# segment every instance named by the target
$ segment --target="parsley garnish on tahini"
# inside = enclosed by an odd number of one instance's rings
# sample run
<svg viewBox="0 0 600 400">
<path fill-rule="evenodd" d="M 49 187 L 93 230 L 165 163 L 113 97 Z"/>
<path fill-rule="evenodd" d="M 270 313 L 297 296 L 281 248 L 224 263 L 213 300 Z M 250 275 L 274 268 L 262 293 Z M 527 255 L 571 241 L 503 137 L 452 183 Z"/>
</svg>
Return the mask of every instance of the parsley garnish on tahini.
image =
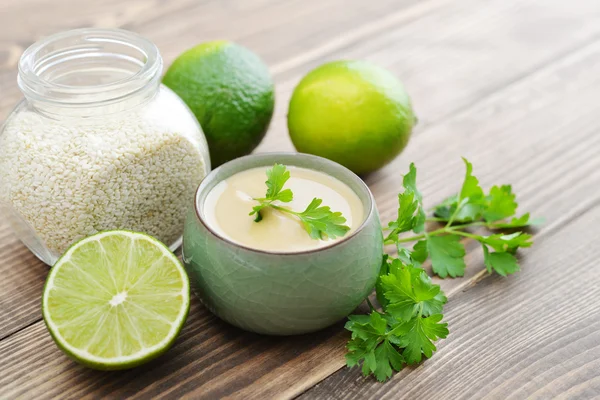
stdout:
<svg viewBox="0 0 600 400">
<path fill-rule="evenodd" d="M 289 189 L 283 189 L 284 185 L 290 177 L 290 173 L 283 164 L 276 164 L 266 171 L 267 177 L 266 185 L 267 191 L 264 198 L 254 198 L 259 204 L 254 206 L 252 212 L 248 215 L 255 215 L 255 221 L 259 223 L 262 219 L 261 211 L 265 208 L 270 207 L 279 211 L 293 215 L 299 218 L 308 234 L 314 239 L 332 239 L 343 236 L 351 229 L 343 223 L 347 222 L 340 212 L 332 212 L 328 206 L 321 206 L 322 200 L 317 198 L 313 199 L 304 211 L 300 212 L 293 211 L 289 208 L 275 204 L 276 201 L 287 203 L 291 202 L 293 198 L 293 192 Z"/>
<path fill-rule="evenodd" d="M 415 364 L 431 356 L 436 349 L 434 342 L 448 335 L 447 323 L 443 323 L 443 307 L 447 300 L 439 285 L 434 285 L 421 265 L 430 258 L 433 273 L 442 278 L 464 276 L 466 265 L 464 259 L 466 252 L 461 240 L 467 238 L 479 242 L 482 247 L 485 265 L 489 273 L 495 272 L 504 277 L 520 270 L 515 254 L 518 248 L 532 246 L 532 236 L 516 229 L 539 224 L 542 220 L 532 219 L 528 213 L 515 217 L 518 203 L 510 185 L 493 186 L 486 195 L 473 173 L 472 164 L 465 159 L 466 175 L 459 193 L 448 198 L 434 208 L 433 217 L 427 219 L 421 195 L 416 186 L 416 169 L 413 163 L 403 179 L 404 191 L 398 195 L 398 217 L 384 229 L 384 243 L 395 247 L 394 256 L 385 255 L 376 286 L 376 297 L 383 310 L 377 310 L 367 298 L 370 309 L 369 315 L 349 315 L 345 328 L 352 333 L 347 346 L 346 362 L 349 367 L 361 365 L 364 376 L 372 374 L 380 381 L 385 381 L 406 365 Z M 290 175 L 285 166 L 276 163 L 267 173 L 267 191 L 265 197 L 255 199 L 258 203 L 250 214 L 259 222 L 262 218 L 261 211 L 268 207 L 297 216 L 312 239 L 342 237 L 350 228 L 344 225 L 346 219 L 338 212 L 332 212 L 327 206 L 321 206 L 322 200 L 315 197 L 304 212 L 296 212 L 273 202 L 289 203 L 293 198 L 292 190 L 283 188 Z M 468 232 L 468 228 L 485 228 L 496 233 L 483 234 Z M 441 224 L 441 228 L 426 231 L 425 222 Z M 413 236 L 404 236 L 411 231 Z M 507 229 L 511 233 L 501 233 Z"/>
</svg>

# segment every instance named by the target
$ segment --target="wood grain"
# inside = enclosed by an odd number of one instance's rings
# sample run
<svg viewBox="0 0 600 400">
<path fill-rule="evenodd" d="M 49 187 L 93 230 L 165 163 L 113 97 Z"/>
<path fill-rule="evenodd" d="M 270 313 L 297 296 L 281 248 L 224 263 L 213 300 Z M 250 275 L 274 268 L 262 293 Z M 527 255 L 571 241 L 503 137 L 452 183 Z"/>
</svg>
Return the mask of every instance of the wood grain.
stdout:
<svg viewBox="0 0 600 400">
<path fill-rule="evenodd" d="M 65 398 L 79 398 L 86 394 L 116 397 L 131 396 L 141 398 L 190 394 L 194 397 L 213 398 L 223 397 L 252 384 L 257 377 L 270 371 L 274 373 L 295 370 L 294 366 L 302 366 L 310 372 L 310 365 L 322 356 L 327 357 L 328 345 L 324 344 L 325 338 L 333 337 L 340 332 L 340 326 L 333 327 L 316 335 L 308 335 L 291 338 L 275 338 L 250 334 L 225 324 L 201 307 L 195 299 L 191 312 L 195 317 L 190 319 L 169 355 L 134 370 L 114 373 L 93 371 L 67 360 L 54 345 L 43 324 L 35 324 L 0 342 L 1 364 L 5 371 L 13 371 L 0 376 L 0 388 L 4 388 L 1 396 L 11 398 L 21 395 L 38 398 L 50 398 L 58 396 Z M 285 382 L 292 387 L 297 376 L 288 373 Z M 22 364 L 27 359 L 27 368 Z"/>
<path fill-rule="evenodd" d="M 441 124 L 458 112 L 463 111 L 507 85 L 516 82 L 548 64 L 557 61 L 600 38 L 600 3 L 578 1 L 576 8 L 560 0 L 515 2 L 511 1 L 486 2 L 487 7 L 480 7 L 481 2 L 474 0 L 441 3 L 435 12 L 426 13 L 411 21 L 401 21 L 384 33 L 353 42 L 281 74 L 278 90 L 279 98 L 289 98 L 294 87 L 307 70 L 325 61 L 339 59 L 366 59 L 390 69 L 402 78 L 411 96 L 419 119 L 418 134 L 432 124 Z M 280 108 L 275 117 L 272 129 L 264 145 L 292 148 L 286 135 L 278 134 L 286 129 L 285 108 Z M 415 6 L 408 11 L 416 13 Z M 409 147 L 404 154 L 411 151 Z"/>
<path fill-rule="evenodd" d="M 188 322 L 174 348 L 158 360 L 135 370 L 117 373 L 92 372 L 68 360 L 54 345 L 39 318 L 39 297 L 47 269 L 10 236 L 5 225 L 0 221 L 0 339 L 0 398 L 103 397 L 290 398 L 308 389 L 305 397 L 459 397 L 464 393 L 476 397 L 572 396 L 593 397 L 599 382 L 593 372 L 598 354 L 597 286 L 592 282 L 596 252 L 600 173 L 597 108 L 600 98 L 600 43 L 600 4 L 592 1 L 478 1 L 303 1 L 141 1 L 95 3 L 33 0 L 8 1 L 0 6 L 0 36 L 0 83 L 4 96 L 0 100 L 0 116 L 20 97 L 13 80 L 15 55 L 40 36 L 50 32 L 85 25 L 126 27 L 147 35 L 159 45 L 167 63 L 180 51 L 202 40 L 227 36 L 253 48 L 272 65 L 277 83 L 278 106 L 274 123 L 260 151 L 291 149 L 285 126 L 286 104 L 294 85 L 309 68 L 333 58 L 367 58 L 389 68 L 404 79 L 422 121 L 406 152 L 396 162 L 365 178 L 375 195 L 384 221 L 394 215 L 401 176 L 411 160 L 418 164 L 420 187 L 430 205 L 455 191 L 463 173 L 459 155 L 470 158 L 483 185 L 511 181 L 524 208 L 549 220 L 536 237 L 534 249 L 523 253 L 523 273 L 505 280 L 482 273 L 480 249 L 469 242 L 468 277 L 440 283 L 451 297 L 447 315 L 453 332 L 430 361 L 397 375 L 389 385 L 378 385 L 344 369 L 313 389 L 309 388 L 341 368 L 347 336 L 339 324 L 316 334 L 290 338 L 273 338 L 248 334 L 222 323 L 195 302 Z M 32 29 L 8 16 L 23 15 L 33 7 L 40 11 L 30 18 Z M 54 10 L 72 18 L 55 19 L 46 16 Z M 575 290 L 580 297 L 568 298 Z"/>
<path fill-rule="evenodd" d="M 92 2 L 32 0 L 0 5 L 0 19 L 3 28 L 0 32 L 0 61 L 0 83 L 4 95 L 0 100 L 0 118 L 5 116 L 21 96 L 16 84 L 16 64 L 22 51 L 35 41 L 52 33 L 70 29 L 86 27 L 116 27 L 136 31 L 152 40 L 159 48 L 166 65 L 170 65 L 173 59 L 183 51 L 203 41 L 223 38 L 236 41 L 253 49 L 271 65 L 275 65 L 298 53 L 298 45 L 305 50 L 311 46 L 332 40 L 346 30 L 353 31 L 369 24 L 390 12 L 400 13 L 420 2 L 416 0 L 381 0 L 376 3 L 364 3 L 357 0 L 330 0 L 323 2 L 316 0 L 300 0 L 288 1 L 266 0 L 258 2 L 239 0 L 215 1 L 180 0 L 130 0 L 126 2 L 115 0 L 104 0 Z M 23 24 L 22 18 L 11 18 L 12 15 L 27 15 L 28 24 Z M 51 18 L 50 15 L 68 15 L 70 18 Z M 443 0 L 429 0 L 435 3 Z"/>
<path fill-rule="evenodd" d="M 344 13 L 347 22 L 337 21 L 350 27 L 343 35 L 336 35 L 323 20 L 297 31 L 295 39 L 300 42 L 305 37 L 317 36 L 326 42 L 320 47 L 310 49 L 309 54 L 317 52 L 321 57 L 306 59 L 311 61 L 303 70 L 294 63 L 287 63 L 296 73 L 287 77 L 284 69 L 275 65 L 277 83 L 278 106 L 271 131 L 258 151 L 293 150 L 285 131 L 285 109 L 292 87 L 309 67 L 326 59 L 354 57 L 370 59 L 369 50 L 374 51 L 373 60 L 398 72 L 400 76 L 407 75 L 407 85 L 414 99 L 423 126 L 435 121 L 435 115 L 451 113 L 468 106 L 479 96 L 483 96 L 514 80 L 539 64 L 565 53 L 568 48 L 575 49 L 591 40 L 600 29 L 600 17 L 595 4 L 583 4 L 565 17 L 566 6 L 563 1 L 533 2 L 511 2 L 497 1 L 482 10 L 476 6 L 478 0 L 471 0 L 470 7 L 454 2 L 431 0 L 427 2 L 412 2 L 389 3 L 388 14 L 381 10 L 382 4 L 372 8 L 363 6 Z M 143 33 L 147 30 L 165 54 L 176 45 L 172 41 L 182 41 L 176 51 L 192 46 L 199 35 L 196 31 L 189 32 L 184 21 L 193 20 L 203 8 L 196 3 L 178 2 L 161 9 L 170 20 L 177 20 L 178 24 L 168 24 L 156 16 L 156 8 L 136 0 L 123 9 L 111 2 L 97 10 L 100 20 L 111 19 L 126 25 L 126 16 L 136 16 L 135 28 Z M 23 264 L 23 257 L 12 257 L 0 265 L 0 272 L 27 269 L 33 276 L 19 282 L 19 291 L 10 279 L 0 283 L 0 319 L 8 321 L 0 327 L 0 338 L 40 318 L 39 296 L 46 269 L 30 255 Z M 374 188 L 382 216 L 386 219 L 393 216 L 395 195 L 400 184 L 398 171 L 403 171 L 410 158 L 403 157 L 401 166 L 395 165 L 377 174 L 370 182 L 376 182 L 381 175 L 385 179 Z M 231 2 L 228 7 L 209 6 L 203 15 L 208 29 L 217 30 L 212 38 L 233 35 L 237 30 L 218 30 L 226 12 L 238 25 L 254 16 L 236 2 Z M 478 63 L 445 63 L 449 50 L 475 36 L 483 43 L 501 42 L 483 57 L 480 53 L 489 47 L 473 45 L 472 53 L 483 61 Z M 261 54 L 271 47 L 271 38 L 289 30 L 287 26 L 271 22 L 276 27 L 269 30 L 266 22 L 256 27 L 261 41 L 247 43 Z M 542 39 L 532 33 L 545 27 L 544 22 L 532 23 L 531 14 L 557 15 L 561 22 Z M 512 41 L 498 39 L 514 31 L 519 32 L 519 55 L 529 53 L 528 57 L 498 66 L 497 58 L 510 60 Z M 6 241 L 0 252 L 0 260 L 14 253 L 26 254 L 27 250 L 14 238 Z M 301 6 L 295 1 L 286 8 L 276 7 L 268 12 L 276 19 L 298 13 Z M 69 19 L 69 24 L 80 19 L 85 26 L 95 9 L 76 8 L 69 12 L 78 18 Z M 315 9 L 314 14 L 327 13 L 340 8 L 340 3 L 332 2 L 326 10 L 316 3 L 304 3 L 307 9 Z M 433 86 L 429 83 L 432 76 L 449 76 L 460 77 L 474 76 L 469 82 L 449 78 L 446 83 Z M 357 22 L 361 12 L 374 13 L 375 7 L 385 20 L 382 25 L 378 19 Z M 423 32 L 431 32 L 440 17 L 447 22 L 429 38 L 423 39 Z M 178 27 L 181 31 L 165 32 L 163 36 L 156 35 L 161 20 L 163 26 Z M 9 88 L 16 94 L 2 97 L 14 103 L 19 95 L 13 77 Z M 381 53 L 403 55 L 402 62 L 394 55 L 389 63 Z M 252 10 L 253 14 L 264 15 L 267 4 Z M 13 303 L 19 304 L 20 312 L 14 315 L 11 311 Z M 393 23 L 402 23 L 400 28 L 387 31 Z M 405 153 L 417 153 L 413 143 Z M 492 71 L 479 78 L 478 70 Z M 314 15 L 303 11 L 298 19 Z M 342 46 L 342 50 L 329 54 L 336 46 Z M 411 39 L 394 43 L 399 36 Z M 466 58 L 466 51 L 459 47 L 461 57 Z M 366 36 L 362 43 L 356 31 Z M 0 232 L 9 228 L 0 223 Z M 288 34 L 289 44 L 295 40 Z M 42 35 L 34 29 L 33 36 Z M 3 69 L 13 71 L 14 65 Z M 175 55 L 165 56 L 166 62 Z M 449 59 L 461 59 L 453 54 Z M 439 98 L 444 100 L 442 109 Z M 14 3 L 24 8 L 23 3 Z"/>
<path fill-rule="evenodd" d="M 31 346 L 41 347 L 50 352 L 38 362 L 54 375 L 60 370 L 58 381 L 65 381 L 67 386 L 55 389 L 69 393 L 68 388 L 78 388 L 82 390 L 93 381 L 96 393 L 107 395 L 119 395 L 132 394 L 122 389 L 132 390 L 151 381 L 155 383 L 139 395 L 162 394 L 156 386 L 168 388 L 168 393 L 177 394 L 186 393 L 196 398 L 204 395 L 208 398 L 219 395 L 231 394 L 231 392 L 216 391 L 216 388 L 227 388 L 231 391 L 240 388 L 238 392 L 232 392 L 241 398 L 245 398 L 241 394 L 257 397 L 266 394 L 260 389 L 276 387 L 279 391 L 267 392 L 276 395 L 282 388 L 286 388 L 294 381 L 285 379 L 285 385 L 279 386 L 280 381 L 273 378 L 283 375 L 282 371 L 287 372 L 293 377 L 314 373 L 313 364 L 304 362 L 307 358 L 315 364 L 318 359 L 318 367 L 322 367 L 327 361 L 327 357 L 331 355 L 339 367 L 342 363 L 343 345 L 345 338 L 342 333 L 329 339 L 312 353 L 296 343 L 285 341 L 293 346 L 286 351 L 298 351 L 295 358 L 277 366 L 269 365 L 265 368 L 266 359 L 280 359 L 284 353 L 279 347 L 262 347 L 264 342 L 253 343 L 249 346 L 261 349 L 254 360 L 245 353 L 238 359 L 234 357 L 241 351 L 247 351 L 248 342 L 241 343 L 240 347 L 229 338 L 229 351 L 221 355 L 222 362 L 218 365 L 226 365 L 233 358 L 236 368 L 229 368 L 217 376 L 198 370 L 203 364 L 196 363 L 194 351 L 202 351 L 196 348 L 203 345 L 180 348 L 179 343 L 173 351 L 175 359 L 180 365 L 168 368 L 174 363 L 170 357 L 162 367 L 166 369 L 159 372 L 153 371 L 145 375 L 142 369 L 141 375 L 128 376 L 132 380 L 103 383 L 107 378 L 100 379 L 91 371 L 82 382 L 69 381 L 68 377 L 72 376 L 74 370 L 79 371 L 83 369 L 75 365 L 66 365 L 59 360 L 61 354 L 56 350 L 48 349 L 49 339 L 42 328 L 35 326 L 35 337 L 26 340 L 18 339 L 20 343 L 27 342 Z M 571 123 L 574 130 L 580 132 L 580 136 L 574 136 L 572 140 L 584 139 L 593 128 L 597 128 L 597 123 L 593 117 L 593 100 L 599 84 L 593 73 L 600 58 L 600 49 L 595 45 L 574 55 L 562 63 L 542 71 L 517 85 L 506 89 L 504 93 L 499 93 L 496 100 L 491 99 L 487 103 L 473 110 L 467 121 L 476 125 L 473 129 L 486 127 L 490 114 L 484 111 L 502 109 L 500 113 L 491 115 L 506 120 L 512 120 L 516 127 L 511 125 L 506 139 L 517 138 L 523 134 L 522 129 L 530 129 L 526 124 L 519 128 L 524 121 L 518 115 L 526 116 L 528 120 L 538 123 L 543 120 L 547 124 L 553 123 L 544 117 L 550 113 Z M 538 237 L 550 236 L 556 232 L 557 226 L 561 228 L 571 220 L 585 217 L 585 211 L 598 205 L 599 199 L 591 197 L 569 210 L 559 207 L 572 196 L 583 197 L 587 189 L 598 184 L 599 174 L 590 174 L 587 168 L 578 168 L 577 164 L 588 165 L 585 161 L 591 154 L 597 154 L 598 140 L 582 140 L 581 146 L 574 146 L 564 159 L 554 154 L 566 169 L 572 170 L 569 176 L 565 175 L 562 179 L 555 179 L 562 184 L 571 184 L 570 179 L 585 181 L 584 177 L 590 178 L 581 185 L 571 185 L 572 190 L 555 193 L 549 203 L 533 207 L 533 211 L 546 211 L 541 213 L 554 222 L 544 228 Z M 581 108 L 580 115 L 568 107 L 561 113 L 562 104 L 558 101 L 559 97 L 575 95 L 575 93 L 591 105 Z M 588 71 L 581 74 L 570 86 L 570 94 L 560 91 L 552 92 L 552 89 L 557 89 L 555 77 L 560 74 L 575 75 L 576 71 Z M 554 96 L 549 96 L 544 106 L 534 111 L 527 108 L 532 96 L 540 91 L 550 91 Z M 482 129 L 479 137 L 471 138 L 482 146 L 478 153 L 483 151 L 483 158 L 485 158 L 484 146 L 490 145 L 490 141 L 485 141 L 485 130 Z M 513 108 L 500 108 L 498 102 L 508 98 L 520 98 Z M 540 170 L 554 167 L 551 165 L 545 166 L 543 157 L 525 171 Z M 530 194 L 527 199 L 532 199 L 536 203 L 549 197 L 544 191 Z M 440 350 L 433 359 L 423 365 L 435 370 L 435 367 L 430 365 L 440 358 L 448 341 L 443 342 Z M 52 392 L 56 382 L 49 383 L 38 388 L 39 392 L 28 392 L 37 394 L 48 391 Z M 26 380 L 20 380 L 14 384 L 23 390 L 33 390 L 27 386 Z M 523 264 L 525 270 L 529 269 L 531 255 L 527 251 Z M 439 150 L 446 144 L 432 137 L 437 146 L 429 144 L 435 150 Z M 241 387 L 234 384 L 245 385 L 250 375 L 254 379 L 259 376 L 255 384 Z M 472 255 L 469 265 L 481 265 L 478 255 Z M 451 280 L 442 282 L 446 290 L 453 284 L 463 280 Z M 215 349 L 219 344 L 212 342 L 208 349 L 202 350 L 208 352 Z M 46 346 L 40 346 L 37 341 L 46 336 Z M 444 166 L 438 163 L 434 172 L 441 173 Z M 328 338 L 336 332 L 335 328 L 323 334 Z M 419 141 L 428 139 L 424 134 L 415 139 Z M 509 173 L 507 176 L 519 178 L 520 174 Z M 181 340 L 186 340 L 188 333 L 187 328 Z M 7 376 L 7 382 L 18 377 Z M 520 149 L 521 153 L 527 150 L 527 145 Z M 482 180 L 486 180 L 487 174 L 482 174 Z M 452 316 L 452 308 L 449 308 L 449 315 Z M 200 329 L 191 324 L 191 329 Z M 9 370 L 18 369 L 10 365 Z M 321 337 L 314 340 L 319 344 Z M 521 113 L 522 106 L 527 112 Z M 25 354 L 32 349 L 24 349 Z M 560 132 L 560 126 L 558 126 L 556 132 Z M 479 302 L 486 302 L 483 297 Z M 264 386 L 267 381 L 271 386 Z M 76 391 L 73 396 L 81 393 Z M 574 144 L 569 140 L 568 145 Z M 5 345 L 12 347 L 11 343 Z M 30 331 L 30 327 L 24 331 Z M 256 371 L 262 371 L 255 375 Z"/>
<path fill-rule="evenodd" d="M 599 238 L 600 208 L 595 207 L 562 227 L 556 234 L 537 239 L 536 244 L 522 260 L 525 266 L 522 272 L 507 279 L 496 276 L 491 277 L 453 298 L 448 305 L 446 314 L 452 334 L 440 346 L 434 357 L 416 368 L 407 368 L 384 385 L 363 378 L 357 370 L 342 370 L 302 395 L 300 399 L 342 399 L 346 398 L 377 399 L 445 398 L 452 399 L 486 398 L 491 399 L 555 398 L 561 396 L 568 398 L 597 398 L 600 394 L 600 382 L 597 378 L 600 365 L 600 287 L 597 283 L 594 266 L 600 256 L 600 247 L 587 244 L 581 237 Z"/>
</svg>

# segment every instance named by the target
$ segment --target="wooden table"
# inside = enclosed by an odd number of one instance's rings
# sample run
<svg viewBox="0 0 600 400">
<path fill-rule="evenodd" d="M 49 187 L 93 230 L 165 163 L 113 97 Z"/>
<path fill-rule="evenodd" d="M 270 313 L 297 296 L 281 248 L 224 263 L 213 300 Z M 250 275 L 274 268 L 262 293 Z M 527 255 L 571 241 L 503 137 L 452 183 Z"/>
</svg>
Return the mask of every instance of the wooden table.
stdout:
<svg viewBox="0 0 600 400">
<path fill-rule="evenodd" d="M 22 50 L 41 37 L 59 31 L 87 26 L 123 28 L 139 32 L 158 44 L 167 65 L 183 50 L 208 39 L 227 38 L 252 48 L 268 62 L 277 85 L 277 107 L 271 129 L 258 151 L 292 150 L 284 120 L 291 91 L 304 73 L 330 59 L 367 59 L 390 69 L 404 81 L 421 120 L 408 147 L 396 161 L 366 179 L 375 195 L 384 222 L 394 217 L 401 177 L 412 160 L 419 167 L 419 185 L 429 206 L 458 190 L 463 174 L 462 154 L 471 160 L 484 187 L 497 183 L 513 183 L 523 210 L 548 220 L 535 234 L 535 246 L 521 253 L 522 272 L 507 278 L 485 273 L 479 246 L 467 243 L 467 277 L 440 282 L 449 297 L 445 312 L 451 333 L 431 359 L 414 368 L 407 368 L 385 384 L 361 377 L 359 370 L 344 368 L 344 347 L 349 335 L 339 324 L 316 334 L 282 339 L 248 334 L 218 320 L 194 300 L 190 317 L 174 348 L 151 364 L 124 372 L 96 372 L 69 361 L 54 344 L 41 320 L 40 297 L 48 269 L 14 238 L 3 220 L 0 226 L 0 398 L 163 397 L 218 398 L 386 398 L 590 398 L 600 396 L 600 109 L 600 3 L 596 0 L 352 0 L 253 0 L 127 0 L 84 1 L 56 0 L 0 0 L 0 119 L 4 118 L 21 96 L 16 83 L 16 65 Z"/>
</svg>

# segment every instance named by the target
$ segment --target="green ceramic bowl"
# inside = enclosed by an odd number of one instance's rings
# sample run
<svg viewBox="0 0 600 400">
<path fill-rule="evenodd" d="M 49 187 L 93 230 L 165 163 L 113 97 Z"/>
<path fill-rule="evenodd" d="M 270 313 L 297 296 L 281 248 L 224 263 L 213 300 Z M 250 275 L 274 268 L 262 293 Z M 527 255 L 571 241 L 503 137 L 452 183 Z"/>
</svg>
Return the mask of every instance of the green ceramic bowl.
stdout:
<svg viewBox="0 0 600 400">
<path fill-rule="evenodd" d="M 201 300 L 211 311 L 224 320 L 241 328 L 263 334 L 288 335 L 312 332 L 328 326 L 345 317 L 355 309 L 373 289 L 382 263 L 383 243 L 381 224 L 372 194 L 361 179 L 345 167 L 321 157 L 294 153 L 271 153 L 242 157 L 227 163 L 212 171 L 199 186 L 194 205 L 186 219 L 183 246 L 183 260 L 196 293 Z M 206 223 L 203 210 L 206 196 L 217 183 L 239 172 L 252 168 L 272 165 L 277 162 L 286 165 L 308 168 L 324 172 L 347 184 L 359 197 L 363 203 L 365 219 L 357 230 L 328 246 L 314 250 L 285 253 L 271 253 L 236 244 L 214 232 Z"/>
</svg>

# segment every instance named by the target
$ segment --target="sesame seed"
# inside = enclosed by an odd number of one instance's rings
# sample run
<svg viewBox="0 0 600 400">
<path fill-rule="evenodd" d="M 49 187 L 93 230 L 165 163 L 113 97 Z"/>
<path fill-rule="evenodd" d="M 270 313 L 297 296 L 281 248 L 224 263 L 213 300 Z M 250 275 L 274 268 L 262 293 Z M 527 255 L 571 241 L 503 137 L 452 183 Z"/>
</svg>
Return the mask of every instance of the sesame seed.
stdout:
<svg viewBox="0 0 600 400">
<path fill-rule="evenodd" d="M 71 118 L 51 119 L 27 107 L 21 107 L 7 120 L 4 130 L 0 135 L 0 200 L 6 202 L 27 222 L 52 253 L 60 256 L 73 242 L 102 230 L 127 229 L 148 233 L 170 246 L 182 236 L 185 213 L 192 203 L 196 188 L 208 172 L 208 153 L 205 140 L 195 119 L 177 96 L 168 89 L 163 86 L 151 102 L 132 112 L 107 114 L 92 123 L 88 120 Z"/>
</svg>

